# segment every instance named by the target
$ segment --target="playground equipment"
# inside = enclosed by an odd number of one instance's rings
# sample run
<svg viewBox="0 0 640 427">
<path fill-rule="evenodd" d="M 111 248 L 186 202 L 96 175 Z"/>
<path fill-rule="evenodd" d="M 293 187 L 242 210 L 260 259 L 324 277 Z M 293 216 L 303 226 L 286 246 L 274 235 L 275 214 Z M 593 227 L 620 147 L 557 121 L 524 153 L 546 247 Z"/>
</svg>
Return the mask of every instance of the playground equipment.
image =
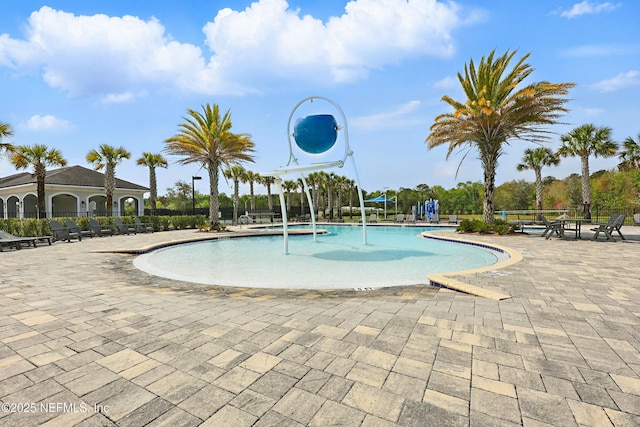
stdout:
<svg viewBox="0 0 640 427">
<path fill-rule="evenodd" d="M 363 195 L 352 150 L 349 145 L 347 121 L 343 111 L 336 103 L 326 98 L 318 96 L 312 96 L 303 99 L 294 107 L 289 116 L 287 127 L 287 138 L 289 149 L 289 159 L 285 166 L 261 175 L 274 177 L 276 188 L 279 194 L 283 223 L 284 253 L 288 255 L 288 223 L 286 203 L 282 185 L 282 177 L 286 175 L 297 175 L 302 181 L 310 210 L 314 243 L 317 239 L 317 230 L 315 212 L 313 202 L 306 179 L 306 175 L 313 172 L 335 168 L 342 168 L 347 158 L 351 159 L 361 210 L 363 237 L 363 243 L 367 244 L 366 225 Z M 297 110 L 305 103 L 313 103 L 317 100 L 327 103 L 340 115 L 338 121 L 333 114 L 313 114 L 297 119 L 292 127 L 292 120 Z M 298 157 L 303 156 L 310 158 L 316 157 L 327 157 L 337 143 L 342 143 L 344 147 L 343 155 L 338 159 L 315 163 L 309 163 L 301 164 Z"/>
</svg>

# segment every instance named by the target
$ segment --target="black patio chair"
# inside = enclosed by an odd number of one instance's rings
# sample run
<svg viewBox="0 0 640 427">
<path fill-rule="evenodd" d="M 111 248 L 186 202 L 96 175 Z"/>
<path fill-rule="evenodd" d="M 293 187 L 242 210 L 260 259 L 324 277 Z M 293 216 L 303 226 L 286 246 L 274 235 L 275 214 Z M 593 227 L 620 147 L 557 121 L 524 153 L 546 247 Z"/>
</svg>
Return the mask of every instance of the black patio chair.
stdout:
<svg viewBox="0 0 640 427">
<path fill-rule="evenodd" d="M 82 240 L 82 234 L 80 233 L 72 232 L 62 226 L 62 224 L 56 220 L 50 220 L 49 224 L 54 236 L 54 242 L 59 240 L 64 241 L 71 242 L 72 239 L 76 239 L 80 241 Z"/>
</svg>

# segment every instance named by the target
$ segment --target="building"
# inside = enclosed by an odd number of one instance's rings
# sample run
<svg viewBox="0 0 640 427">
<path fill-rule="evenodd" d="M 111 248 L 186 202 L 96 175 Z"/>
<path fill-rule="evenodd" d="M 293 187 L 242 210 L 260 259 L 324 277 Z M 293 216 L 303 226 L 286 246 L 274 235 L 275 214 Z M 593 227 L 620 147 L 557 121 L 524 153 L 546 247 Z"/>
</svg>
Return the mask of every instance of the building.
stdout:
<svg viewBox="0 0 640 427">
<path fill-rule="evenodd" d="M 106 215 L 106 193 L 104 187 L 104 174 L 81 166 L 71 166 L 48 171 L 45 181 L 45 211 L 47 217 L 67 217 L 100 216 Z M 0 218 L 33 218 L 38 217 L 36 176 L 28 171 L 0 178 Z M 144 215 L 144 193 L 149 192 L 149 188 L 120 179 L 116 178 L 116 186 L 113 196 L 113 215 L 122 216 L 125 212 L 125 207 L 130 206 L 134 207 L 135 215 Z"/>
</svg>

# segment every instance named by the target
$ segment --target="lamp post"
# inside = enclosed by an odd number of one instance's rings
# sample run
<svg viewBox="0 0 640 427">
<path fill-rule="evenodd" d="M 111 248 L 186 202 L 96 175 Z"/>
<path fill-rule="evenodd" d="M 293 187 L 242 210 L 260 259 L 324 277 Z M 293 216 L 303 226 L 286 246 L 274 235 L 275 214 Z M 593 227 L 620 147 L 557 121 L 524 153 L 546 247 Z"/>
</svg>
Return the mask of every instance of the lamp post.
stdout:
<svg viewBox="0 0 640 427">
<path fill-rule="evenodd" d="M 195 180 L 199 180 L 203 179 L 199 176 L 192 176 L 192 215 L 195 215 Z"/>
</svg>

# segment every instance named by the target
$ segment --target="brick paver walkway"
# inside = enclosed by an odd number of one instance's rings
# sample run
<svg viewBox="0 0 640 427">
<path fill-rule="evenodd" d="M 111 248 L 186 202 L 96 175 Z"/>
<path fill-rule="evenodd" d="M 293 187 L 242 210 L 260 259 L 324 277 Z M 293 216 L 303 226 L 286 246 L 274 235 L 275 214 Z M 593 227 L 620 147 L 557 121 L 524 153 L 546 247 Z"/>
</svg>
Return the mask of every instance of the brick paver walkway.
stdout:
<svg viewBox="0 0 640 427">
<path fill-rule="evenodd" d="M 191 230 L 132 236 L 106 237 L 0 253 L 0 426 L 9 426 L 397 426 L 640 426 L 640 228 L 624 227 L 628 242 L 544 240 L 536 236 L 475 236 L 466 238 L 508 246 L 524 254 L 521 262 L 501 270 L 459 277 L 463 282 L 505 293 L 512 298 L 496 301 L 427 286 L 418 286 L 367 292 L 319 292 L 228 289 L 189 285 L 151 276 L 134 269 L 131 256 L 93 251 L 147 246 L 158 241 L 194 236 Z"/>
</svg>

